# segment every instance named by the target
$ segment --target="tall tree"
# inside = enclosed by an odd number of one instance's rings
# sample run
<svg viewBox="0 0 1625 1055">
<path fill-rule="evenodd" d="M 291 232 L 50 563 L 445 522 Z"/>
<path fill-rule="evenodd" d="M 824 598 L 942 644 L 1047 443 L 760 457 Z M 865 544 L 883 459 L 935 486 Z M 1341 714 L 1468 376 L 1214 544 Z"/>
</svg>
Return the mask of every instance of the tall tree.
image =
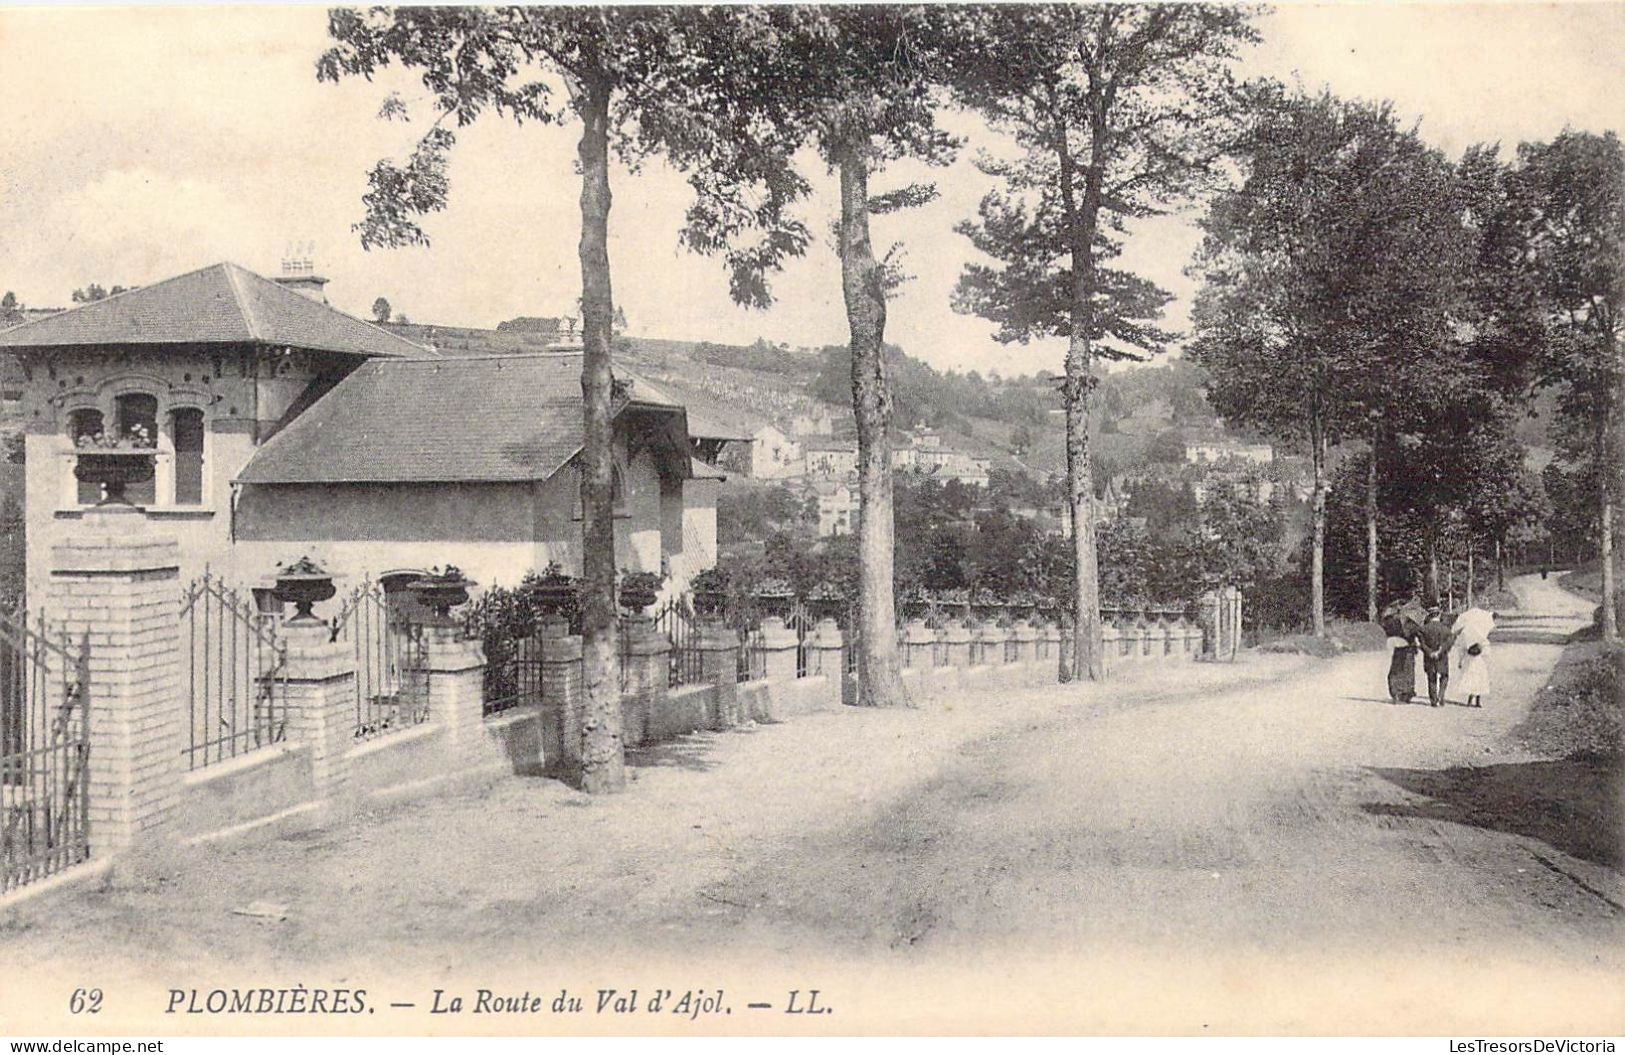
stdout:
<svg viewBox="0 0 1625 1055">
<path fill-rule="evenodd" d="M 373 301 L 372 312 L 375 321 L 379 323 L 385 323 L 389 322 L 393 313 L 392 307 L 387 298 L 380 296 Z"/>
<path fill-rule="evenodd" d="M 957 144 L 936 125 L 936 84 L 947 39 L 942 11 L 925 6 L 869 5 L 775 6 L 733 23 L 735 62 L 744 69 L 761 70 L 752 99 L 771 114 L 768 125 L 809 145 L 838 179 L 839 211 L 834 231 L 850 340 L 849 383 L 857 429 L 859 497 L 857 671 L 860 703 L 877 707 L 906 703 L 895 630 L 893 499 L 889 439 L 894 408 L 885 338 L 888 296 L 903 279 L 895 245 L 882 256 L 875 252 L 869 218 L 931 201 L 937 192 L 927 183 L 876 192 L 870 182 L 887 164 L 906 157 L 931 163 L 946 163 Z M 721 180 L 704 185 L 713 202 L 696 215 L 714 229 L 719 217 L 737 217 L 739 228 L 767 228 L 762 245 L 779 246 L 778 230 L 795 182 L 767 172 L 769 151 L 758 151 L 765 186 L 787 191 L 763 207 Z M 734 254 L 735 287 L 750 289 L 757 266 L 750 254 Z M 708 236 L 691 238 L 692 244 L 712 251 L 726 243 Z"/>
<path fill-rule="evenodd" d="M 1603 634 L 1608 641 L 1618 641 L 1618 591 L 1614 553 L 1614 535 L 1621 493 L 1621 465 L 1625 465 L 1621 390 L 1625 383 L 1625 366 L 1621 360 L 1621 318 L 1625 311 L 1625 153 L 1617 136 L 1567 131 L 1548 144 L 1524 144 L 1519 151 L 1519 168 L 1533 214 L 1532 245 L 1549 335 L 1540 367 L 1543 382 L 1557 386 L 1561 448 L 1583 471 L 1593 495 L 1601 560 Z"/>
<path fill-rule="evenodd" d="M 750 158 L 776 143 L 770 123 L 754 123 L 748 72 L 735 66 L 711 9 L 573 7 L 441 8 L 333 9 L 328 30 L 337 44 L 317 61 L 319 80 L 372 76 L 393 63 L 417 72 L 433 98 L 437 116 L 404 164 L 381 160 L 370 173 L 365 218 L 356 225 L 364 247 L 426 245 L 429 239 L 418 218 L 447 207 L 447 157 L 457 132 L 488 112 L 522 123 L 577 121 L 581 227 L 583 443 L 580 464 L 583 517 L 583 676 L 585 697 L 580 785 L 589 792 L 616 790 L 625 783 L 620 716 L 615 585 L 612 426 L 617 392 L 610 356 L 615 315 L 608 248 L 611 158 L 632 166 L 657 153 L 681 168 L 714 163 L 713 180 L 751 189 L 758 174 Z M 741 301 L 767 289 L 762 274 L 799 245 L 795 226 L 776 228 L 774 243 L 739 251 L 755 269 L 755 286 L 734 291 Z M 696 217 L 692 229 L 714 238 L 737 232 L 715 217 Z M 402 120 L 406 104 L 391 94 L 379 115 Z"/>
<path fill-rule="evenodd" d="M 1099 614 L 1099 583 L 1088 412 L 1097 359 L 1130 359 L 1161 350 L 1172 335 L 1154 325 L 1170 296 L 1149 281 L 1108 264 L 1119 255 L 1129 223 L 1167 210 L 1215 179 L 1238 98 L 1230 70 L 1240 48 L 1256 39 L 1247 8 L 1215 4 L 1103 4 L 1010 6 L 965 11 L 970 45 L 959 49 L 954 79 L 959 95 L 1022 148 L 1014 160 L 983 156 L 978 167 L 1003 181 L 980 205 L 978 219 L 958 228 L 997 264 L 968 266 L 956 291 L 956 307 L 996 321 L 1001 342 L 1064 336 L 1068 342 L 1062 391 L 1066 415 L 1068 484 L 1074 554 L 1075 661 L 1078 674 L 1096 680 L 1104 675 Z"/>
<path fill-rule="evenodd" d="M 1458 372 L 1451 368 L 1450 320 L 1465 243 L 1455 214 L 1449 166 L 1396 121 L 1388 104 L 1347 103 L 1328 94 L 1309 96 L 1266 84 L 1255 94 L 1255 114 L 1241 152 L 1246 175 L 1242 186 L 1217 198 L 1203 221 L 1204 239 L 1195 268 L 1205 281 L 1193 313 L 1197 334 L 1190 357 L 1208 369 L 1208 400 L 1229 420 L 1256 426 L 1308 448 L 1313 472 L 1310 607 L 1313 632 L 1326 633 L 1324 577 L 1328 448 L 1346 438 L 1368 438 L 1378 461 L 1411 408 L 1448 415 Z M 1375 476 L 1367 476 L 1367 587 L 1376 556 Z"/>
</svg>

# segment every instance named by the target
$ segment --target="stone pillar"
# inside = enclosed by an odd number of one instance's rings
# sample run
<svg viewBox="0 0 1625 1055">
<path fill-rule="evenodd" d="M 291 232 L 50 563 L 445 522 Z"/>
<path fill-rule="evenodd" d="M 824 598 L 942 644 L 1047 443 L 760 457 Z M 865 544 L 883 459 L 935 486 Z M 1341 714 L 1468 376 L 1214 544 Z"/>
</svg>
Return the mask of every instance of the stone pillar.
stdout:
<svg viewBox="0 0 1625 1055">
<path fill-rule="evenodd" d="M 582 761 L 582 725 L 585 702 L 582 667 L 582 641 L 580 635 L 569 635 L 567 625 L 561 621 L 547 621 L 543 627 L 541 732 L 544 772 L 550 776 L 573 781 L 579 772 Z"/>
<path fill-rule="evenodd" d="M 1202 627 L 1186 619 L 1183 623 L 1182 629 L 1185 636 L 1184 651 L 1186 659 L 1199 659 L 1202 653 L 1203 635 Z"/>
<path fill-rule="evenodd" d="M 762 620 L 759 627 L 759 649 L 763 654 L 764 677 L 771 680 L 794 681 L 797 677 L 797 654 L 799 646 L 799 635 L 780 618 L 769 617 Z"/>
<path fill-rule="evenodd" d="M 1005 631 L 992 620 L 985 621 L 976 629 L 971 647 L 972 666 L 993 666 L 1002 665 L 1004 658 L 1004 649 Z"/>
<path fill-rule="evenodd" d="M 1143 657 L 1143 628 L 1136 620 L 1121 628 L 1121 658 L 1127 663 L 1138 663 Z"/>
<path fill-rule="evenodd" d="M 1044 645 L 1046 667 L 1058 676 L 1060 651 L 1063 646 L 1062 630 L 1058 622 L 1052 619 L 1046 619 L 1041 628 L 1041 635 Z"/>
<path fill-rule="evenodd" d="M 1015 654 L 1016 662 L 1025 665 L 1031 665 L 1036 659 L 1036 645 L 1039 635 L 1028 619 L 1024 617 L 1017 620 L 1011 630 L 1011 635 L 1016 644 Z"/>
<path fill-rule="evenodd" d="M 828 702 L 833 706 L 838 707 L 844 703 L 844 641 L 841 629 L 832 617 L 819 619 L 809 643 L 809 675 L 827 677 Z"/>
<path fill-rule="evenodd" d="M 1219 632 L 1220 626 L 1220 596 L 1218 591 L 1208 590 L 1200 596 L 1198 622 L 1203 635 L 1202 658 L 1209 659 L 1217 659 L 1220 652 Z"/>
<path fill-rule="evenodd" d="M 623 616 L 627 623 L 624 644 L 625 651 L 621 657 L 625 686 L 621 694 L 622 729 L 624 745 L 631 747 L 650 742 L 656 715 L 664 709 L 669 686 L 670 656 L 670 643 L 665 635 L 656 630 L 651 619 L 643 615 Z"/>
<path fill-rule="evenodd" d="M 903 665 L 910 670 L 928 670 L 934 666 L 937 635 L 935 631 L 927 625 L 923 618 L 916 618 L 908 621 L 902 639 Z"/>
<path fill-rule="evenodd" d="M 318 797 L 340 808 L 352 799 L 347 753 L 354 743 L 357 718 L 355 655 L 351 644 L 331 641 L 329 627 L 321 621 L 292 622 L 283 625 L 283 640 L 287 649 L 286 683 L 287 741 L 310 746 L 313 782 Z"/>
<path fill-rule="evenodd" d="M 696 635 L 696 648 L 700 655 L 701 680 L 713 686 L 713 707 L 708 724 L 712 729 L 725 729 L 739 723 L 737 683 L 738 679 L 738 654 L 739 640 L 736 632 L 718 622 L 708 621 L 701 624 Z"/>
<path fill-rule="evenodd" d="M 1121 667 L 1125 658 L 1123 654 L 1123 630 L 1110 620 L 1102 618 L 1102 653 L 1105 659 L 1105 665 L 1108 673 Z"/>
<path fill-rule="evenodd" d="M 1164 660 L 1173 653 L 1173 628 L 1160 618 L 1150 625 L 1150 653 L 1160 660 Z"/>
<path fill-rule="evenodd" d="M 956 617 L 950 617 L 946 622 L 942 636 L 945 647 L 947 665 L 959 669 L 968 668 L 972 663 L 971 648 L 972 632 Z"/>
<path fill-rule="evenodd" d="M 448 746 L 454 758 L 459 761 L 472 757 L 485 745 L 484 720 L 484 679 L 486 660 L 481 642 L 466 639 L 461 625 L 433 623 L 422 628 L 430 720 L 444 727 Z"/>
<path fill-rule="evenodd" d="M 51 547 L 48 619 L 52 628 L 62 630 L 75 657 L 88 640 L 89 654 L 83 658 L 89 721 L 89 834 L 93 854 L 101 858 L 158 842 L 179 798 L 184 762 L 185 687 L 182 680 L 177 541 L 171 532 L 160 530 L 128 506 L 89 510 L 67 538 Z M 51 669 L 48 686 L 60 686 L 59 670 Z M 58 700 L 41 700 L 54 713 Z M 63 662 L 53 654 L 52 665 Z"/>
<path fill-rule="evenodd" d="M 1241 591 L 1235 585 L 1224 589 L 1225 600 L 1227 605 L 1229 633 L 1227 658 L 1233 660 L 1239 652 L 1242 629 L 1242 604 Z"/>
</svg>

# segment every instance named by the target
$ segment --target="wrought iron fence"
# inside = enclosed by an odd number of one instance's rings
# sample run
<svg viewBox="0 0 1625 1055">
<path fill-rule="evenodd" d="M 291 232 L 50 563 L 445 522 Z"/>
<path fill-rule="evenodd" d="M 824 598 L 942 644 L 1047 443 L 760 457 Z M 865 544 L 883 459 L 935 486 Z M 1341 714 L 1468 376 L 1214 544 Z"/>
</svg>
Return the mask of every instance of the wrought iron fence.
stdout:
<svg viewBox="0 0 1625 1055">
<path fill-rule="evenodd" d="M 702 680 L 702 662 L 698 647 L 698 623 L 690 606 L 681 598 L 673 598 L 657 610 L 653 622 L 655 629 L 665 635 L 670 645 L 668 679 L 670 687 L 699 684 Z"/>
<path fill-rule="evenodd" d="M 752 625 L 743 622 L 734 627 L 738 643 L 736 647 L 736 682 L 743 682 L 765 678 L 766 674 L 765 654 L 761 650 L 761 636 L 760 624 Z"/>
<path fill-rule="evenodd" d="M 348 644 L 353 648 L 357 685 L 354 739 L 364 740 L 426 722 L 430 715 L 423 624 L 414 621 L 404 606 L 394 607 L 380 584 L 366 580 L 352 592 L 333 621 L 332 640 Z"/>
<path fill-rule="evenodd" d="M 283 741 L 286 729 L 286 650 L 277 621 L 262 614 L 250 600 L 207 573 L 182 591 L 181 629 L 187 662 L 186 682 L 189 705 L 188 743 L 183 752 L 190 769 L 198 769 Z"/>
<path fill-rule="evenodd" d="M 486 635 L 485 640 L 486 663 L 483 686 L 483 713 L 487 718 L 517 707 L 539 705 L 543 697 L 543 663 L 545 639 L 536 626 L 526 635 Z"/>
<path fill-rule="evenodd" d="M 32 628 L 25 610 L 12 616 L 0 615 L 0 893 L 61 872 L 89 858 L 89 722 L 86 701 L 88 635 L 76 645 L 64 637 L 52 643 L 43 614 Z"/>
<path fill-rule="evenodd" d="M 813 634 L 816 624 L 809 609 L 804 601 L 796 601 L 785 620 L 786 626 L 797 634 L 796 665 L 796 678 L 808 677 L 810 640 Z"/>
</svg>

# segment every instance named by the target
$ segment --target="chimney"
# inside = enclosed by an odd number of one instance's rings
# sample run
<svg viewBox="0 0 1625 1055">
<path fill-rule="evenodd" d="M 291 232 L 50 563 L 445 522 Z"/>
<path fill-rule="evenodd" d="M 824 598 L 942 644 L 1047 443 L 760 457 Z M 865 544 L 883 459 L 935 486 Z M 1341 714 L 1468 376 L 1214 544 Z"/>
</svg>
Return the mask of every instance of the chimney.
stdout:
<svg viewBox="0 0 1625 1055">
<path fill-rule="evenodd" d="M 283 257 L 281 274 L 274 279 L 277 283 L 320 303 L 328 304 L 324 288 L 329 280 L 316 274 L 313 261 L 314 243 L 291 246 Z"/>
</svg>

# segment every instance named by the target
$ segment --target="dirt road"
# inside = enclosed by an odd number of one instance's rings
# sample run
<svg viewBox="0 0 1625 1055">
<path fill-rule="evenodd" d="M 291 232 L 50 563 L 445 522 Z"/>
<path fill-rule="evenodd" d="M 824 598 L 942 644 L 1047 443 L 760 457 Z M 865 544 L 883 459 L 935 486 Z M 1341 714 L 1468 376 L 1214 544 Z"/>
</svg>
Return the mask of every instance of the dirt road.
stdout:
<svg viewBox="0 0 1625 1055">
<path fill-rule="evenodd" d="M 1589 1027 L 1624 1028 L 1625 913 L 1618 871 L 1567 852 L 1524 824 L 1508 825 L 1472 797 L 1491 773 L 1498 793 L 1542 797 L 1540 762 L 1503 747 L 1586 605 L 1536 576 L 1516 582 L 1525 608 L 1493 650 L 1497 687 L 1482 710 L 1389 705 L 1383 695 L 1386 655 L 1358 654 L 1327 661 L 1277 655 L 1135 675 L 1105 686 L 1053 688 L 905 712 L 846 710 L 743 731 L 699 736 L 639 753 L 627 793 L 594 801 L 548 781 L 515 779 L 357 818 L 341 827 L 240 846 L 189 851 L 152 874 L 17 914 L 0 938 L 17 955 L 65 963 L 91 956 L 153 972 L 160 965 L 260 964 L 266 969 L 387 963 L 453 978 L 501 963 L 668 962 L 722 957 L 726 962 L 866 964 L 881 979 L 968 971 L 991 986 L 1029 969 L 1068 994 L 1071 1029 L 1327 1029 L 1350 1032 L 1491 1028 L 1497 1014 L 1535 1029 L 1582 1031 L 1570 1004 L 1580 1000 Z M 270 924 L 230 913 L 256 898 L 288 905 L 288 919 Z"/>
</svg>

